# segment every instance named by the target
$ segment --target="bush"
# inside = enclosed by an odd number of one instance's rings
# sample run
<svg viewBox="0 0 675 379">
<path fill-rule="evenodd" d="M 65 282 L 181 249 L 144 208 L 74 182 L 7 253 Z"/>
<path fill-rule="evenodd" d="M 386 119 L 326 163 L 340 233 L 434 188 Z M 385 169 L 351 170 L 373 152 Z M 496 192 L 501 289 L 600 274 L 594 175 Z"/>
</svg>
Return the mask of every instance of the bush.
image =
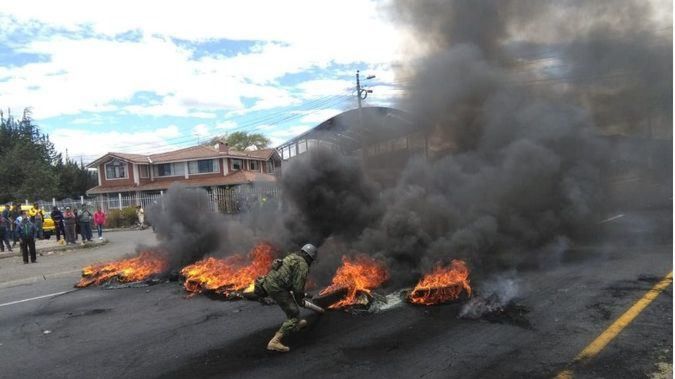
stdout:
<svg viewBox="0 0 675 379">
<path fill-rule="evenodd" d="M 108 228 L 114 228 L 129 227 L 135 225 L 138 221 L 135 207 L 128 207 L 121 209 L 113 209 L 109 210 L 106 218 L 106 222 L 105 226 Z"/>
</svg>

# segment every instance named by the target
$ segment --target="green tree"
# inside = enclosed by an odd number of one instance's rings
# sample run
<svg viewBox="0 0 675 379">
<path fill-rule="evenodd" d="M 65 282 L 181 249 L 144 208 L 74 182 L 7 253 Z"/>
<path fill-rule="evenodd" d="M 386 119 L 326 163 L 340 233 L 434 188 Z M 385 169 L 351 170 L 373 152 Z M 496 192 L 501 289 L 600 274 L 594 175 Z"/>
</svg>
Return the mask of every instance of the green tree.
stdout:
<svg viewBox="0 0 675 379">
<path fill-rule="evenodd" d="M 268 147 L 271 142 L 270 139 L 259 133 L 250 133 L 242 131 L 238 131 L 232 133 L 217 137 L 212 138 L 207 144 L 212 145 L 218 141 L 223 140 L 228 143 L 229 146 L 237 150 L 243 150 L 250 146 L 256 146 L 259 150 Z"/>
<path fill-rule="evenodd" d="M 80 196 L 97 183 L 96 175 L 91 171 L 85 168 L 82 162 L 78 163 L 69 159 L 64 160 L 60 154 L 56 153 L 54 146 L 49 140 L 48 135 L 41 133 L 38 126 L 32 121 L 30 109 L 26 109 L 20 120 L 15 119 L 8 110 L 6 117 L 0 110 L 0 203 L 11 201 L 38 200 L 48 200 L 52 198 L 75 197 Z"/>
<path fill-rule="evenodd" d="M 25 109 L 20 120 L 16 120 L 8 110 L 7 118 L 0 110 L 0 179 L 0 202 L 28 199 L 32 200 L 49 198 L 55 192 L 58 181 L 58 174 L 54 168 L 54 163 L 59 159 L 60 155 L 56 153 L 53 145 L 49 140 L 48 136 L 41 133 L 39 129 L 32 121 L 30 109 Z"/>
<path fill-rule="evenodd" d="M 55 196 L 59 198 L 75 198 L 85 193 L 89 189 L 97 185 L 97 178 L 95 172 L 86 168 L 82 162 L 78 163 L 73 160 L 67 158 L 65 161 L 60 157 L 55 166 L 57 172 L 59 173 L 58 180 L 58 191 Z"/>
</svg>

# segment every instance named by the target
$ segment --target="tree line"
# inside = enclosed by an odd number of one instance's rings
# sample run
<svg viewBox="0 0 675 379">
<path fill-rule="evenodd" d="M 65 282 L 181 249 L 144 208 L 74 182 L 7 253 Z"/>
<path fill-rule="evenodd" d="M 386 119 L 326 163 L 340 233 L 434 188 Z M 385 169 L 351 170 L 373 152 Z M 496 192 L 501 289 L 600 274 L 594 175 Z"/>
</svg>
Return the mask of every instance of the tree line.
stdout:
<svg viewBox="0 0 675 379">
<path fill-rule="evenodd" d="M 243 131 L 237 131 L 235 132 L 214 137 L 203 144 L 206 145 L 213 145 L 220 141 L 225 141 L 228 145 L 236 150 L 243 151 L 247 148 L 253 146 L 259 149 L 267 148 L 271 142 L 269 138 L 260 133 L 251 133 Z"/>
<path fill-rule="evenodd" d="M 78 162 L 57 152 L 47 134 L 42 133 L 32 118 L 30 109 L 25 109 L 20 119 L 14 118 L 9 110 L 6 115 L 0 110 L 0 203 L 42 200 L 46 200 L 78 197 L 97 184 L 96 173 L 87 169 L 82 162 Z"/>
</svg>

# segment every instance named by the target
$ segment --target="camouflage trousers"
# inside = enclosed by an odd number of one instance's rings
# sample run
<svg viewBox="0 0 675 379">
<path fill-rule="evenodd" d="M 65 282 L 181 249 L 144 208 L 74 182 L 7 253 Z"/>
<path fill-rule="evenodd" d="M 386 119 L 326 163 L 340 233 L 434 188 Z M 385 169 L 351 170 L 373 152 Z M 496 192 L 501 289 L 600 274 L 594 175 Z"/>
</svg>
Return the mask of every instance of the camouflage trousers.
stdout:
<svg viewBox="0 0 675 379">
<path fill-rule="evenodd" d="M 282 324 L 278 331 L 284 335 L 287 335 L 295 330 L 299 320 L 299 308 L 290 292 L 284 290 L 278 291 L 268 292 L 269 297 L 271 298 L 279 305 L 286 315 L 287 319 Z"/>
</svg>

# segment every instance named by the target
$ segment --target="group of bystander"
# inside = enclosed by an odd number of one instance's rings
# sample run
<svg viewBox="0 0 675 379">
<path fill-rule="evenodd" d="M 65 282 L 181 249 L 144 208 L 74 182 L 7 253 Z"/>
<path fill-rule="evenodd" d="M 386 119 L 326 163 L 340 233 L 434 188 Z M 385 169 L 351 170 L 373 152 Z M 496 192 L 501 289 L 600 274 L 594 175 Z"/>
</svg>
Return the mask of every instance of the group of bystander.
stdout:
<svg viewBox="0 0 675 379">
<path fill-rule="evenodd" d="M 22 253 L 24 263 L 32 262 L 37 262 L 35 239 L 45 239 L 45 234 L 44 230 L 45 218 L 44 212 L 37 203 L 27 210 L 22 210 L 20 205 L 16 204 L 12 205 L 6 204 L 4 209 L 0 214 L 0 252 L 4 252 L 6 248 L 11 252 L 18 242 Z M 103 240 L 102 229 L 106 219 L 106 215 L 99 206 L 93 216 L 87 205 L 82 205 L 80 210 L 72 210 L 68 205 L 63 212 L 58 207 L 54 206 L 50 216 L 53 222 L 57 241 L 66 244 L 77 244 L 78 234 L 82 237 L 82 244 L 92 240 L 92 221 L 97 229 L 99 240 Z"/>
</svg>

